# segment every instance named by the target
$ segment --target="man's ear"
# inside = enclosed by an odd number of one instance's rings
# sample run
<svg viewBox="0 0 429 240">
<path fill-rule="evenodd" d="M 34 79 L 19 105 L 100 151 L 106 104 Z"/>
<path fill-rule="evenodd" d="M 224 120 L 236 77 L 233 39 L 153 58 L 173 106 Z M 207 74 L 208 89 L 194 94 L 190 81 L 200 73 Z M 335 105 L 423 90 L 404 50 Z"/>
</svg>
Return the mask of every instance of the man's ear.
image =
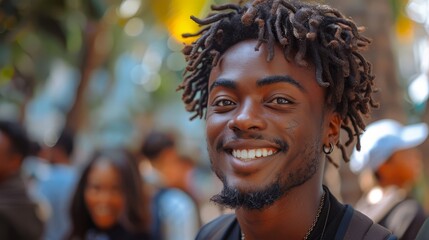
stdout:
<svg viewBox="0 0 429 240">
<path fill-rule="evenodd" d="M 330 113 L 329 111 L 325 119 L 326 123 L 326 128 L 323 139 L 323 142 L 325 146 L 330 146 L 328 145 L 332 144 L 335 146 L 338 142 L 340 137 L 340 133 L 342 121 L 340 114 L 336 112 L 332 111 Z"/>
</svg>

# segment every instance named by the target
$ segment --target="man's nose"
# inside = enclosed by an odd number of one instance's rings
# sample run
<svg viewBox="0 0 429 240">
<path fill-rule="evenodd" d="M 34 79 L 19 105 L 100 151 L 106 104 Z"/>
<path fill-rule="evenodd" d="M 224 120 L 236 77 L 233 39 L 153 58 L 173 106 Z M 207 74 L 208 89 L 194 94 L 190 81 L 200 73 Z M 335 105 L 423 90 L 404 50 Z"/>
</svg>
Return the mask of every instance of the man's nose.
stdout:
<svg viewBox="0 0 429 240">
<path fill-rule="evenodd" d="M 228 125 L 229 128 L 235 131 L 239 130 L 243 131 L 254 130 L 262 130 L 267 127 L 267 123 L 262 114 L 262 104 L 254 101 L 255 100 L 247 100 L 238 108 L 236 113 L 233 118 L 229 120 Z"/>
</svg>

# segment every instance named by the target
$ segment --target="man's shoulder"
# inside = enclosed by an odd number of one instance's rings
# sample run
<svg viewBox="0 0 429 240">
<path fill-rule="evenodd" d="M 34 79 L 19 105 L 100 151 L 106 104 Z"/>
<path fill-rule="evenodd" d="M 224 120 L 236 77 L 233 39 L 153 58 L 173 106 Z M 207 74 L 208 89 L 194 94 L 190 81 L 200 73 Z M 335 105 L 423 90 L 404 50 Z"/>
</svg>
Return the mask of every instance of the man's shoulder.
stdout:
<svg viewBox="0 0 429 240">
<path fill-rule="evenodd" d="M 196 240 L 218 240 L 227 239 L 227 233 L 231 231 L 231 227 L 232 229 L 234 227 L 236 222 L 236 218 L 235 214 L 225 214 L 220 216 L 203 226 L 200 230 L 196 238 Z"/>
<path fill-rule="evenodd" d="M 338 229 L 336 239 L 348 239 L 352 240 L 354 239 L 359 240 L 363 239 L 374 240 L 393 240 L 397 238 L 389 230 L 374 222 L 364 214 L 358 211 L 353 209 L 351 206 L 347 206 L 346 209 L 346 213 L 345 213 Z"/>
<path fill-rule="evenodd" d="M 362 240 L 395 240 L 397 239 L 389 230 L 374 222 L 365 215 L 355 210 L 349 205 L 346 208 L 346 212 L 340 224 L 335 239 Z M 203 226 L 197 235 L 196 240 L 208 239 L 213 240 L 228 240 L 233 229 L 237 222 L 235 214 L 226 214 L 215 219 Z"/>
</svg>

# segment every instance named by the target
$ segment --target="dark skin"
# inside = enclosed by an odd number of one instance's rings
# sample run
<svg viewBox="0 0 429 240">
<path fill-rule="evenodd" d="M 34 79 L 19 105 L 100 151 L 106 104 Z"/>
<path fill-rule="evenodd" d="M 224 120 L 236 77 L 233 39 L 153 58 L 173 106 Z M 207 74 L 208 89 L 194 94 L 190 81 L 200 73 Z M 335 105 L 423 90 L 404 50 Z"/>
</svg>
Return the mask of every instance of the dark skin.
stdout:
<svg viewBox="0 0 429 240">
<path fill-rule="evenodd" d="M 270 206 L 259 210 L 251 210 L 244 208 L 237 208 L 236 213 L 241 229 L 246 235 L 246 240 L 259 239 L 302 239 L 312 224 L 317 212 L 323 192 L 322 181 L 325 158 L 321 147 L 338 143 L 341 121 L 339 115 L 324 104 L 326 90 L 316 82 L 315 69 L 311 63 L 308 67 L 301 67 L 285 59 L 280 45 L 275 47 L 274 58 L 270 63 L 266 61 L 267 51 L 265 47 L 261 47 L 259 51 L 254 51 L 257 40 L 247 40 L 234 45 L 222 55 L 218 65 L 210 73 L 206 132 L 209 152 L 213 169 L 219 177 L 224 178 L 224 183 L 243 193 L 262 190 L 278 179 L 288 191 Z M 252 156 L 233 156 L 233 151 L 249 150 L 244 154 Z M 260 156 L 251 152 L 263 152 L 265 148 L 268 156 Z"/>
</svg>

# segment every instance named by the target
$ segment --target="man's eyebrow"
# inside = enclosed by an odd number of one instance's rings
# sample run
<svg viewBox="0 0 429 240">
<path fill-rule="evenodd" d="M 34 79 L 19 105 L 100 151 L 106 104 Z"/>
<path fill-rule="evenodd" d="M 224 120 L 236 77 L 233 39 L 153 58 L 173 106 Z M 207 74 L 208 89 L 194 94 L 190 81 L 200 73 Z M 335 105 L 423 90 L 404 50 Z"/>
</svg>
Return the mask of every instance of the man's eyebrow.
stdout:
<svg viewBox="0 0 429 240">
<path fill-rule="evenodd" d="M 288 83 L 293 85 L 300 89 L 302 91 L 306 92 L 306 89 L 297 81 L 291 77 L 287 75 L 282 75 L 284 76 L 268 76 L 258 80 L 257 81 L 256 83 L 258 87 L 260 87 L 271 84 L 282 82 Z"/>
<path fill-rule="evenodd" d="M 215 81 L 215 82 L 211 84 L 209 88 L 209 92 L 211 92 L 212 91 L 214 87 L 216 87 L 220 86 L 232 89 L 236 89 L 237 87 L 235 82 L 231 80 L 222 78 L 220 78 Z"/>
</svg>

